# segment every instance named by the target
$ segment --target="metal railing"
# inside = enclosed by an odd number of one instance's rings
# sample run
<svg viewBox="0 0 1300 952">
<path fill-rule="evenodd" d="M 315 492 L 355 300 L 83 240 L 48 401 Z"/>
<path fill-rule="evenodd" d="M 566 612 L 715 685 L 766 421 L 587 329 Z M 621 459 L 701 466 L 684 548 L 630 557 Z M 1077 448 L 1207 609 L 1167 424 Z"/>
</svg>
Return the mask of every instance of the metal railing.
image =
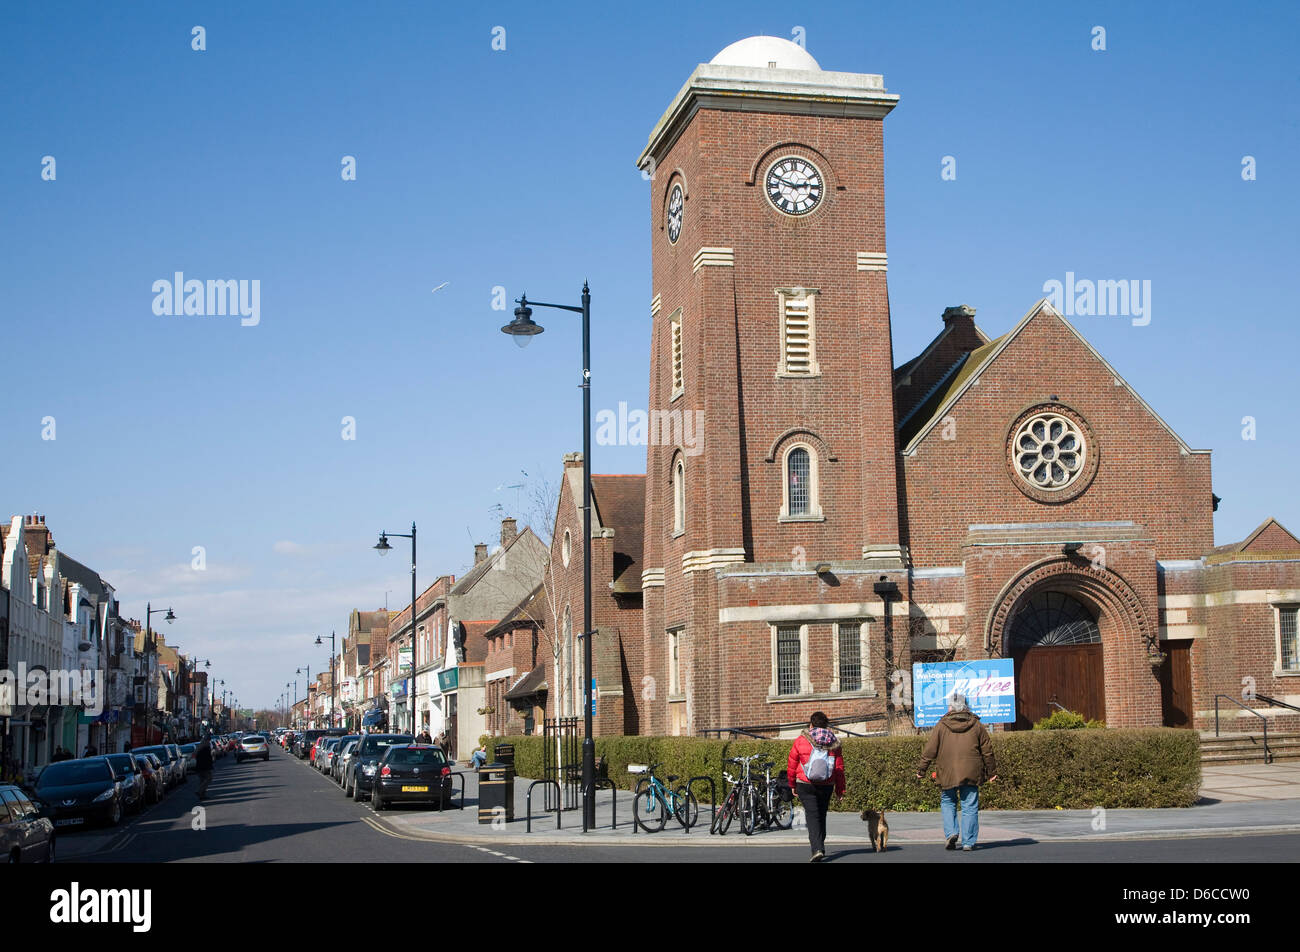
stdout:
<svg viewBox="0 0 1300 952">
<path fill-rule="evenodd" d="M 763 740 L 776 739 L 765 735 L 807 727 L 807 721 L 773 724 L 701 729 L 697 732 L 702 736 L 717 735 L 743 736 Z M 887 715 L 881 713 L 850 715 L 829 720 L 829 724 L 839 732 L 851 736 L 864 737 L 873 735 L 857 733 L 839 726 L 846 723 L 860 723 L 885 720 Z"/>
<path fill-rule="evenodd" d="M 1249 713 L 1259 718 L 1263 723 L 1264 763 L 1271 763 L 1271 757 L 1268 745 L 1268 728 L 1267 717 L 1248 707 L 1232 696 L 1220 694 L 1215 696 L 1215 735 L 1217 739 L 1220 735 L 1220 699 L 1228 700 Z"/>
<path fill-rule="evenodd" d="M 1300 713 L 1300 706 L 1293 705 L 1289 703 L 1281 701 L 1269 696 L 1256 693 L 1253 695 L 1254 699 L 1262 701 L 1271 706 L 1286 708 Z"/>
<path fill-rule="evenodd" d="M 466 798 L 465 781 L 465 776 L 464 772 L 453 772 L 450 776 L 454 779 L 460 779 L 460 802 L 456 807 L 463 810 Z"/>
</svg>

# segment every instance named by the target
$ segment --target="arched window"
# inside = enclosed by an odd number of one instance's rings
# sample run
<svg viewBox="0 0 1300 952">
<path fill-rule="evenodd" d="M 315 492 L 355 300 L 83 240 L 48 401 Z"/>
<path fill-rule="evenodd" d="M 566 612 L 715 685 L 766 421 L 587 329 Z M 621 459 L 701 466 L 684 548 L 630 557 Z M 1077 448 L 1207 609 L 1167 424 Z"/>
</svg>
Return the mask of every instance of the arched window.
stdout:
<svg viewBox="0 0 1300 952">
<path fill-rule="evenodd" d="M 684 533 L 685 494 L 684 461 L 679 457 L 674 464 L 673 473 L 673 534 L 678 535 Z"/>
<path fill-rule="evenodd" d="M 1096 618 L 1087 607 L 1071 596 L 1060 592 L 1039 592 L 1032 595 L 1017 612 L 1010 626 L 1009 646 L 1012 651 L 1025 650 L 1031 647 L 1090 644 L 1101 642 L 1099 627 Z"/>
<path fill-rule="evenodd" d="M 781 520 L 819 520 L 823 518 L 820 500 L 817 456 L 813 448 L 805 444 L 795 444 L 787 450 L 783 459 L 783 479 Z"/>
<path fill-rule="evenodd" d="M 571 537 L 570 532 L 566 527 L 562 541 L 562 560 L 564 567 L 568 568 L 571 558 Z"/>
</svg>

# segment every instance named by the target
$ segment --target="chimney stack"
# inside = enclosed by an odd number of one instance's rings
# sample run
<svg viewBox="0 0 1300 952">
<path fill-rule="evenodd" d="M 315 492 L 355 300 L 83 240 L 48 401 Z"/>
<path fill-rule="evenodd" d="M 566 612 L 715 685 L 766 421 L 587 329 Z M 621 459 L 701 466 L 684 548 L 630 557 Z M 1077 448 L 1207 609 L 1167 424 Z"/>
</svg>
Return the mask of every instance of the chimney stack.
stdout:
<svg viewBox="0 0 1300 952">
<path fill-rule="evenodd" d="M 475 553 L 474 564 L 477 565 L 487 558 L 488 548 L 486 543 L 475 544 Z"/>
<path fill-rule="evenodd" d="M 563 465 L 565 470 L 572 468 L 581 468 L 583 464 L 583 456 L 581 452 L 572 452 L 564 454 L 563 459 Z"/>
<path fill-rule="evenodd" d="M 503 549 L 509 546 L 518 535 L 516 519 L 508 517 L 502 519 L 501 526 L 501 545 Z"/>
<path fill-rule="evenodd" d="M 972 324 L 976 313 L 976 309 L 967 305 L 947 307 L 943 313 L 943 320 L 946 326 L 955 320 L 962 319 Z"/>
</svg>

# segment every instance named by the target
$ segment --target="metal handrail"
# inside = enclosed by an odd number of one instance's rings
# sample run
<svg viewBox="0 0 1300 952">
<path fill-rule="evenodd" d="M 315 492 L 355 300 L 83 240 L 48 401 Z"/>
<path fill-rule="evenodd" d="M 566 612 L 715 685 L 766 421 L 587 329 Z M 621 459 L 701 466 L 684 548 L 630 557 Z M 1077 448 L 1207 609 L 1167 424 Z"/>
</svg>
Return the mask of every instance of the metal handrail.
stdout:
<svg viewBox="0 0 1300 952">
<path fill-rule="evenodd" d="M 556 798 L 557 806 L 555 812 L 558 830 L 562 828 L 562 812 L 559 805 L 561 795 L 558 782 L 553 779 L 533 780 L 528 787 L 526 798 L 526 832 L 531 834 L 531 799 L 533 788 L 540 784 L 547 784 L 556 786 Z"/>
<path fill-rule="evenodd" d="M 1268 746 L 1267 732 L 1268 728 L 1267 719 L 1257 711 L 1253 710 L 1231 696 L 1220 694 L 1215 696 L 1215 735 L 1217 739 L 1220 735 L 1219 720 L 1219 699 L 1227 699 L 1242 709 L 1261 719 L 1263 723 L 1264 761 L 1267 764 L 1271 762 L 1271 758 Z"/>
<path fill-rule="evenodd" d="M 1276 699 L 1266 695 L 1256 693 L 1253 695 L 1254 699 L 1263 701 L 1271 706 L 1283 707 L 1300 713 L 1300 706 L 1293 705 Z"/>
</svg>

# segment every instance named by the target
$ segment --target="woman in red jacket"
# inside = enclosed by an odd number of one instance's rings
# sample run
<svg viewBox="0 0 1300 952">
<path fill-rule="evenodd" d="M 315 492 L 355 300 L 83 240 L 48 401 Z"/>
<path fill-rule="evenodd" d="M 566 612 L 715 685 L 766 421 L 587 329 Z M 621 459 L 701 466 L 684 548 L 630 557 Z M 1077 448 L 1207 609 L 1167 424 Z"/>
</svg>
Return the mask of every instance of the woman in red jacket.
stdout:
<svg viewBox="0 0 1300 952">
<path fill-rule="evenodd" d="M 842 800 L 845 794 L 844 762 L 840 742 L 829 729 L 828 717 L 819 711 L 811 715 L 808 729 L 804 730 L 794 742 L 788 757 L 787 772 L 789 780 L 803 805 L 812 854 L 811 862 L 820 862 L 825 856 L 826 817 L 832 793 Z"/>
</svg>

